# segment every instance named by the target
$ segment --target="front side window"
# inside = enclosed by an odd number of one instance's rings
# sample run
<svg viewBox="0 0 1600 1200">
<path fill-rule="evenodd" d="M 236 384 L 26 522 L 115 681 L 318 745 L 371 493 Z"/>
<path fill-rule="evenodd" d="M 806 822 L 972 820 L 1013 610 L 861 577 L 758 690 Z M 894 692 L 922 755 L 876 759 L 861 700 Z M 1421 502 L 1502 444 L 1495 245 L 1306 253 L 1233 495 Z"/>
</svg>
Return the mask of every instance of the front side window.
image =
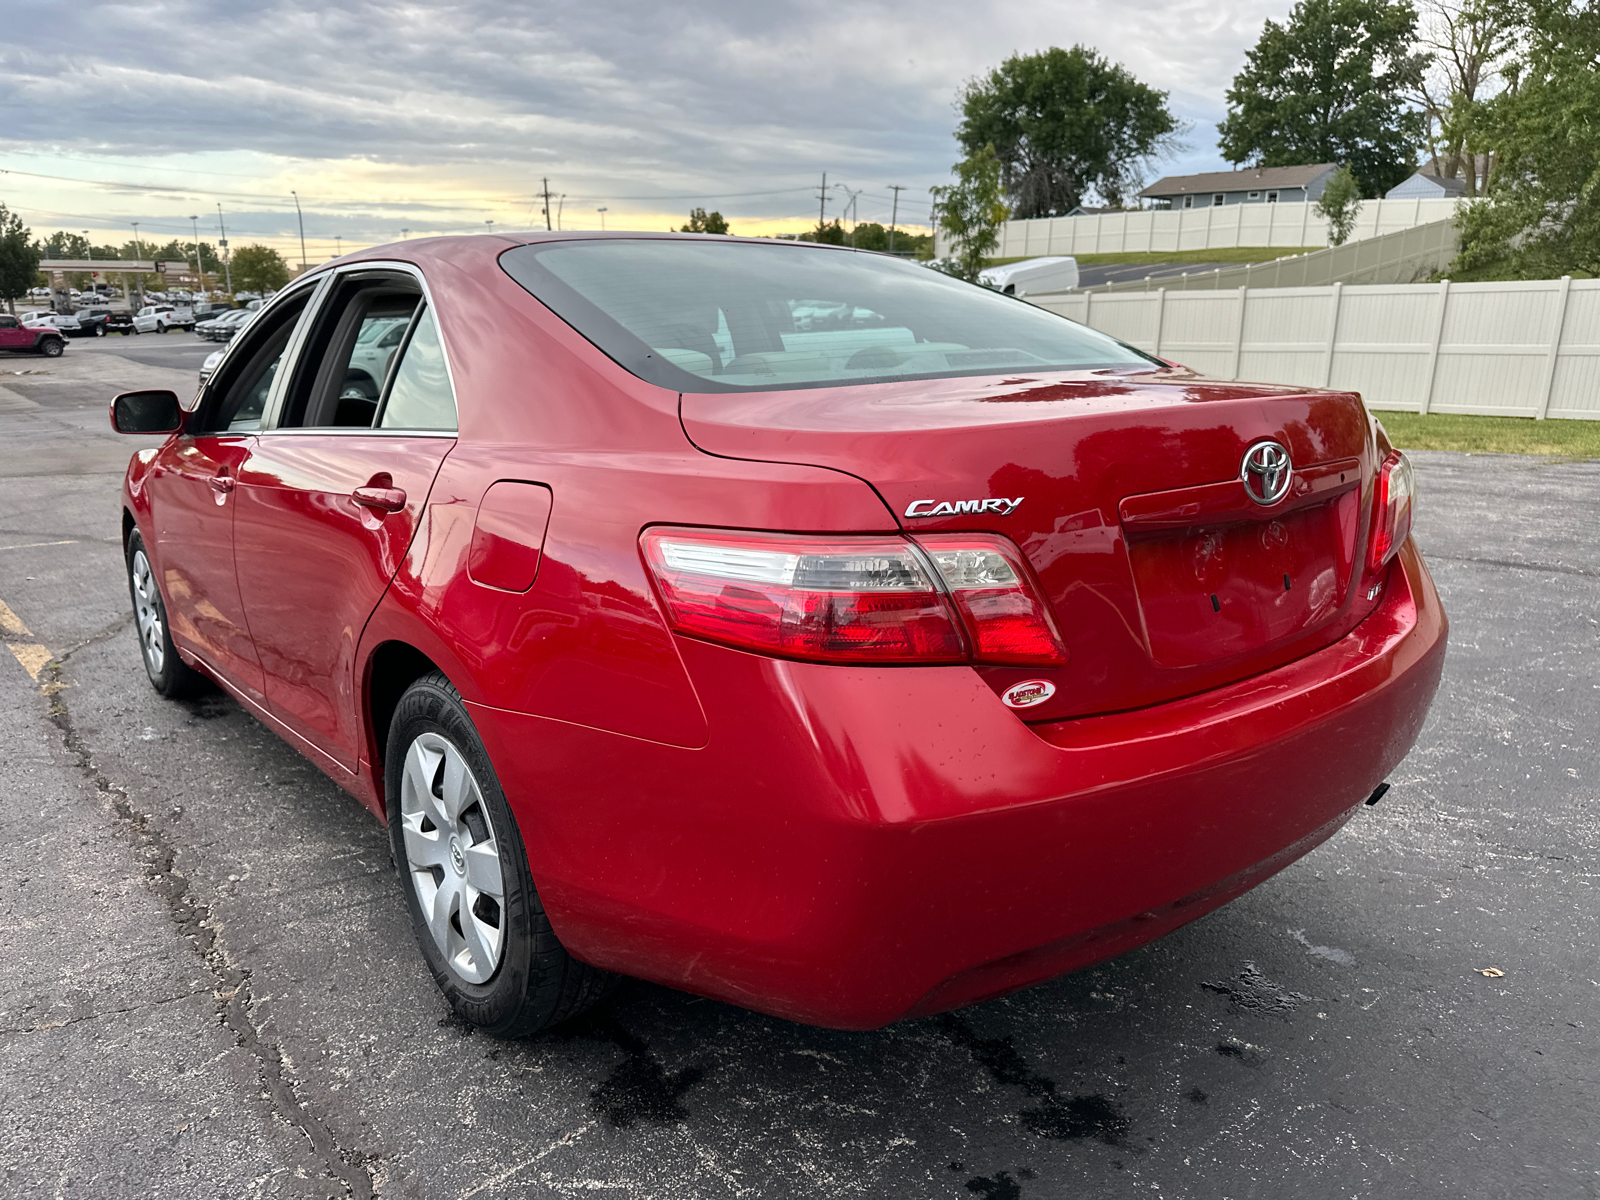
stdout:
<svg viewBox="0 0 1600 1200">
<path fill-rule="evenodd" d="M 682 392 L 738 391 L 882 381 L 899 378 L 985 375 L 1027 370 L 1150 367 L 1154 360 L 1097 332 L 1031 305 L 903 260 L 847 250 L 753 240 L 745 242 L 618 238 L 532 244 L 508 250 L 499 261 L 510 276 L 621 366 L 647 381 Z"/>
<path fill-rule="evenodd" d="M 235 433 L 252 432 L 260 429 L 267 402 L 289 343 L 304 312 L 310 293 L 309 287 L 258 322 L 248 332 L 239 334 L 239 344 L 230 348 L 223 370 L 208 383 L 198 428 Z"/>
</svg>

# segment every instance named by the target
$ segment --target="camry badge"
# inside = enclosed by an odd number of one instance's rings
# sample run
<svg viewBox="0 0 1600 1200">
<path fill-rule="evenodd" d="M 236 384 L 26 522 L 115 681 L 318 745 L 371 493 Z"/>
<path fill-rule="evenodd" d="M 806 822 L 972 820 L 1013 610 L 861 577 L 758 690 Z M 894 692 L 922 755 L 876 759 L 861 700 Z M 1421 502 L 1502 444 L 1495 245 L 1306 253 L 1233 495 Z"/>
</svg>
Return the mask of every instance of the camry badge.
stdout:
<svg viewBox="0 0 1600 1200">
<path fill-rule="evenodd" d="M 1282 500 L 1289 490 L 1292 477 L 1292 467 L 1288 451 L 1276 441 L 1266 440 L 1252 445 L 1244 455 L 1239 477 L 1251 499 L 1259 505 L 1270 506 Z"/>
<path fill-rule="evenodd" d="M 995 498 L 949 501 L 919 500 L 911 503 L 904 512 L 905 518 L 925 518 L 941 516 L 993 513 L 1002 516 L 1008 516 L 1015 512 L 1025 497 L 1012 498 Z"/>
</svg>

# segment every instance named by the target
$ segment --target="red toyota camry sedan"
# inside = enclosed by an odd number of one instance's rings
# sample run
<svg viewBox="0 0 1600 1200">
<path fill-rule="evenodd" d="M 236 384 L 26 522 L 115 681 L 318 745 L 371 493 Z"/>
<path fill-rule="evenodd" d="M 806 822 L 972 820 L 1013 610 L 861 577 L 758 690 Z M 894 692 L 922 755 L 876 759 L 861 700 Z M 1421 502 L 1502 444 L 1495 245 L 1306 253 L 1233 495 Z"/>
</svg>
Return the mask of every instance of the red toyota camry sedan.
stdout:
<svg viewBox="0 0 1600 1200">
<path fill-rule="evenodd" d="M 411 241 L 344 258 L 291 284 L 238 337 L 190 405 L 168 392 L 125 393 L 112 406 L 117 429 L 171 436 L 131 460 L 123 494 L 126 559 L 147 675 L 168 696 L 207 676 L 385 820 L 423 956 L 457 1013 L 493 1034 L 524 1035 L 574 1014 L 620 972 L 811 1024 L 861 1030 L 990 998 L 1128 950 L 1222 905 L 1330 837 L 1380 786 L 1417 737 L 1443 668 L 1447 619 L 1412 539 L 1413 471 L 1353 393 L 1207 381 L 1039 308 L 889 257 L 821 246 L 711 236 L 543 234 Z"/>
</svg>

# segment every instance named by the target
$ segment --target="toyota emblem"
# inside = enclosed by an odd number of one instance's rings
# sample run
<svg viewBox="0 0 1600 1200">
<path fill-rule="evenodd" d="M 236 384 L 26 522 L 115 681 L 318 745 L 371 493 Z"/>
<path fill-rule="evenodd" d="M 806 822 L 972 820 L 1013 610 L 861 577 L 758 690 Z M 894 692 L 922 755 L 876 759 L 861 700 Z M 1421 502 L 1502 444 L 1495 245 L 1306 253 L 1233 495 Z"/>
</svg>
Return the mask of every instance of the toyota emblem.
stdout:
<svg viewBox="0 0 1600 1200">
<path fill-rule="evenodd" d="M 1277 504 L 1288 492 L 1293 474 L 1289 452 L 1277 441 L 1265 440 L 1252 445 L 1244 455 L 1240 476 L 1246 491 L 1254 502 L 1263 506 Z"/>
</svg>

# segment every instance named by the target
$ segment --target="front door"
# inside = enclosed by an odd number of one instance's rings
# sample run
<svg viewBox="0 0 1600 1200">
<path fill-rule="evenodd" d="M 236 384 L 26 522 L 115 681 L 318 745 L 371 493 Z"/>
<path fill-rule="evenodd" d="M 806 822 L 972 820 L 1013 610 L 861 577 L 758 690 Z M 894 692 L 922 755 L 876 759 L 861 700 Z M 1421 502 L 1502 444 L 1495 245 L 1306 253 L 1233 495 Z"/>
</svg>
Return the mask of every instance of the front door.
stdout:
<svg viewBox="0 0 1600 1200">
<path fill-rule="evenodd" d="M 248 627 L 238 581 L 234 543 L 236 488 L 241 467 L 250 456 L 282 360 L 305 304 L 305 294 L 289 298 L 233 350 L 186 423 L 185 434 L 169 442 L 157 453 L 148 477 L 152 527 L 147 533 L 175 641 L 204 660 L 208 667 L 260 703 L 265 698 L 261 665 Z"/>
<path fill-rule="evenodd" d="M 23 329 L 19 320 L 15 316 L 0 314 L 0 349 L 14 349 L 32 346 L 33 335 Z"/>
<path fill-rule="evenodd" d="M 267 700 L 275 715 L 340 764 L 353 771 L 360 756 L 362 728 L 354 655 L 363 629 L 407 552 L 438 469 L 454 444 L 455 407 L 436 326 L 412 277 L 365 270 L 336 281 L 316 323 L 272 429 L 262 432 L 240 469 L 235 530 L 239 577 L 249 623 L 263 667 Z M 366 350 L 398 329 L 395 352 L 377 366 Z"/>
</svg>

